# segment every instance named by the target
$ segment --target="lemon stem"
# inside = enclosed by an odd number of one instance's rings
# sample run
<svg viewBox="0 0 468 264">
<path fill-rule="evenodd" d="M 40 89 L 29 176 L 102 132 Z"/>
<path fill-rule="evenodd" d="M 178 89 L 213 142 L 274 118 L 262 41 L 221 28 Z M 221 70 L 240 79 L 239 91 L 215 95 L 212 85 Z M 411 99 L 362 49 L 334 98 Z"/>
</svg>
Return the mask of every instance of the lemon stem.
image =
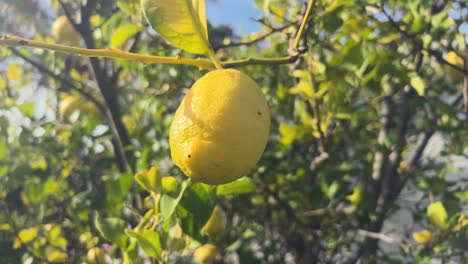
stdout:
<svg viewBox="0 0 468 264">
<path fill-rule="evenodd" d="M 315 2 L 315 0 L 309 0 L 304 16 L 301 23 L 294 42 L 293 47 L 295 49 L 297 49 L 299 45 L 299 43 L 305 30 L 307 24 L 309 20 L 310 14 L 313 6 Z"/>
<path fill-rule="evenodd" d="M 73 54 L 85 57 L 101 57 L 123 59 L 141 62 L 148 65 L 151 64 L 180 64 L 196 66 L 201 70 L 208 69 L 215 67 L 219 69 L 223 69 L 223 65 L 226 67 L 239 67 L 249 65 L 269 65 L 288 64 L 294 62 L 295 60 L 289 56 L 274 58 L 249 58 L 233 61 L 227 61 L 222 63 L 214 56 L 214 52 L 210 52 L 212 61 L 200 58 L 194 59 L 190 59 L 178 57 L 166 57 L 138 54 L 110 48 L 106 49 L 88 49 L 44 42 L 32 40 L 15 36 L 10 36 L 0 35 L 0 46 L 15 46 L 35 48 Z"/>
<path fill-rule="evenodd" d="M 209 49 L 208 54 L 216 68 L 217 69 L 223 69 L 223 66 L 222 65 L 216 56 L 213 50 L 211 49 Z"/>
<path fill-rule="evenodd" d="M 19 46 L 36 48 L 61 52 L 79 55 L 85 57 L 98 57 L 117 58 L 138 61 L 147 64 L 186 64 L 196 66 L 201 69 L 213 68 L 213 63 L 206 59 L 196 58 L 198 59 L 190 59 L 178 57 L 167 57 L 147 55 L 133 53 L 111 48 L 101 49 L 91 49 L 81 48 L 39 41 L 27 39 L 15 36 L 0 36 L 0 46 Z"/>
</svg>

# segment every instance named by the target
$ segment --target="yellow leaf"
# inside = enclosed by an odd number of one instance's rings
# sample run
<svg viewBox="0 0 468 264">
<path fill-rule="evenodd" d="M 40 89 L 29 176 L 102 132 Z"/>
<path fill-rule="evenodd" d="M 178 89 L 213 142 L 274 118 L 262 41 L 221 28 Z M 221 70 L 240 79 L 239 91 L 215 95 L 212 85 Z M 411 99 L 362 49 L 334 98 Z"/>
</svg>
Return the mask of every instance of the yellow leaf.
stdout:
<svg viewBox="0 0 468 264">
<path fill-rule="evenodd" d="M 157 169 L 156 167 L 152 167 L 149 171 L 145 172 L 140 172 L 134 175 L 135 179 L 140 186 L 145 189 L 151 192 L 155 192 L 158 193 L 160 189 L 161 184 L 161 180 L 158 176 L 157 173 Z"/>
<path fill-rule="evenodd" d="M 201 54 L 207 54 L 210 49 L 208 39 L 207 25 L 204 0 L 142 0 L 141 3 L 144 14 L 147 20 L 154 30 L 160 34 L 165 39 L 175 46 L 184 50 L 190 53 Z"/>
<path fill-rule="evenodd" d="M 362 200 L 364 195 L 363 192 L 363 187 L 360 185 L 359 185 L 355 187 L 352 194 L 347 196 L 346 195 L 346 199 L 352 203 L 352 204 L 357 206 Z"/>
<path fill-rule="evenodd" d="M 11 226 L 8 224 L 0 224 L 0 231 L 9 231 L 11 230 Z"/>
<path fill-rule="evenodd" d="M 121 48 L 127 41 L 129 39 L 143 29 L 139 26 L 134 24 L 126 24 L 117 28 L 112 35 L 111 42 L 112 47 Z"/>
<path fill-rule="evenodd" d="M 468 219 L 465 219 L 465 215 L 461 215 L 458 220 L 457 223 L 452 229 L 453 232 L 458 232 L 462 230 L 465 226 L 468 226 Z"/>
<path fill-rule="evenodd" d="M 43 170 L 47 169 L 47 161 L 42 157 L 36 160 L 31 161 L 30 164 L 31 168 L 34 169 L 39 170 Z"/>
<path fill-rule="evenodd" d="M 314 95 L 313 87 L 312 86 L 309 82 L 301 80 L 296 86 L 292 87 L 289 91 L 291 94 L 299 94 L 303 95 L 308 98 L 312 98 Z"/>
<path fill-rule="evenodd" d="M 90 17 L 90 25 L 93 27 L 97 27 L 100 23 L 101 25 L 101 17 L 98 15 L 94 15 Z"/>
<path fill-rule="evenodd" d="M 284 124 L 280 124 L 279 128 L 280 136 L 281 134 L 280 141 L 281 143 L 285 145 L 289 145 L 290 144 L 294 141 L 297 136 L 298 132 L 298 130 L 297 126 L 293 125 L 288 125 L 290 124 L 282 123 Z"/>
<path fill-rule="evenodd" d="M 446 228 L 447 222 L 447 217 L 448 217 L 445 209 L 443 205 L 440 201 L 432 203 L 428 206 L 428 207 L 426 212 L 427 216 L 431 222 L 439 228 L 442 229 Z"/>
<path fill-rule="evenodd" d="M 13 244 L 13 249 L 19 249 L 21 247 L 21 243 L 19 239 L 17 238 L 15 238 Z"/>
<path fill-rule="evenodd" d="M 30 228 L 21 230 L 18 235 L 19 238 L 22 243 L 26 243 L 30 242 L 36 238 L 38 234 L 38 228 L 34 227 L 36 228 Z"/>
<path fill-rule="evenodd" d="M 15 81 L 19 79 L 21 74 L 21 69 L 19 65 L 17 64 L 10 64 L 7 69 L 6 74 L 7 78 L 10 80 L 11 80 Z"/>
<path fill-rule="evenodd" d="M 429 230 L 425 229 L 420 232 L 416 232 L 412 234 L 414 240 L 419 243 L 422 244 L 423 244 L 427 243 L 431 241 L 433 237 L 432 233 Z"/>
<path fill-rule="evenodd" d="M 178 180 L 174 177 L 170 176 L 166 177 L 163 177 L 162 180 L 162 190 L 164 193 L 169 192 L 173 192 L 178 190 L 179 184 Z"/>
<path fill-rule="evenodd" d="M 67 253 L 56 250 L 57 251 L 53 251 L 47 255 L 47 260 L 52 263 L 56 263 L 65 262 L 68 258 L 68 257 Z"/>
</svg>

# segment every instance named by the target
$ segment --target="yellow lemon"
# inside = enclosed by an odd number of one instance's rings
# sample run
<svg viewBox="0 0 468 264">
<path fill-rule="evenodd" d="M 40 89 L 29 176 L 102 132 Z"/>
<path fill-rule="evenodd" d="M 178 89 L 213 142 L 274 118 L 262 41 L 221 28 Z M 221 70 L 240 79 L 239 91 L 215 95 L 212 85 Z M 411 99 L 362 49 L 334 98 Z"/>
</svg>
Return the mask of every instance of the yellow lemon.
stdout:
<svg viewBox="0 0 468 264">
<path fill-rule="evenodd" d="M 453 64 L 462 68 L 464 68 L 464 60 L 458 54 L 453 51 L 450 51 L 447 55 L 446 59 L 449 63 Z M 461 81 L 464 79 L 464 75 L 460 72 L 450 66 L 446 64 L 444 67 L 446 72 L 453 81 Z"/>
<path fill-rule="evenodd" d="M 96 248 L 91 248 L 87 253 L 87 259 L 88 263 L 95 264 L 104 264 L 105 262 L 105 256 L 104 252 L 101 248 L 95 247 Z"/>
<path fill-rule="evenodd" d="M 230 69 L 211 71 L 195 82 L 184 98 L 176 112 L 170 130 L 170 145 L 172 158 L 174 162 L 187 176 L 199 181 L 210 184 L 224 184 L 235 180 L 241 177 L 254 167 L 264 150 L 268 139 L 270 124 L 270 114 L 266 100 L 258 85 L 248 76 L 236 70 Z"/>
<path fill-rule="evenodd" d="M 57 41 L 74 43 L 78 42 L 80 38 L 80 36 L 66 16 L 59 16 L 54 22 L 52 26 L 52 34 L 53 36 Z"/>
<path fill-rule="evenodd" d="M 211 215 L 207 222 L 202 229 L 202 233 L 208 235 L 209 237 L 213 237 L 217 235 L 222 233 L 224 231 L 226 224 L 227 221 L 225 212 L 218 206 L 216 206 L 213 210 Z"/>
<path fill-rule="evenodd" d="M 214 263 L 214 262 L 219 254 L 220 254 L 219 249 L 215 246 L 211 244 L 206 244 L 197 248 L 194 253 L 193 256 L 197 263 L 209 264 Z"/>
</svg>

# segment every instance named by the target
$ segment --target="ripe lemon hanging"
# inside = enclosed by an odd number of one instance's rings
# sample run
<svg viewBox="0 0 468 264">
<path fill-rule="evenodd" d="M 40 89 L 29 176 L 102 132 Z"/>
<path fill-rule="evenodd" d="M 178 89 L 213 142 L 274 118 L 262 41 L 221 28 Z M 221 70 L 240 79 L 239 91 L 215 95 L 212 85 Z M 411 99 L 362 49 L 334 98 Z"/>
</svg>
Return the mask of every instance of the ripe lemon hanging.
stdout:
<svg viewBox="0 0 468 264">
<path fill-rule="evenodd" d="M 194 252 L 193 257 L 196 261 L 196 263 L 209 264 L 211 264 L 215 262 L 216 258 L 220 255 L 220 251 L 219 250 L 215 245 L 211 244 L 206 244 L 197 248 Z"/>
<path fill-rule="evenodd" d="M 175 164 L 188 176 L 198 181 L 210 184 L 224 184 L 235 180 L 243 176 L 254 167 L 264 150 L 268 139 L 270 124 L 270 113 L 265 98 L 258 85 L 251 78 L 237 70 L 229 69 L 223 69 L 209 72 L 196 82 L 184 98 L 176 112 L 170 130 L 170 145 L 172 158 Z"/>
</svg>

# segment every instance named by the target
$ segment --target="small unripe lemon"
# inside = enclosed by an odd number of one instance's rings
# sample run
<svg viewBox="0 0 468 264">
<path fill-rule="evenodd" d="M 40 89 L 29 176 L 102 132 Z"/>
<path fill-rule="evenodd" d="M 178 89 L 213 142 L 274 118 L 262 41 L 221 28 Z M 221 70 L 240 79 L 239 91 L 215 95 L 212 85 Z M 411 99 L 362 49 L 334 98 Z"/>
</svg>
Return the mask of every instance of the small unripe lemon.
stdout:
<svg viewBox="0 0 468 264">
<path fill-rule="evenodd" d="M 87 254 L 87 259 L 88 263 L 93 264 L 104 264 L 105 262 L 105 258 L 104 251 L 100 248 L 96 247 L 90 249 Z"/>
<path fill-rule="evenodd" d="M 446 60 L 450 63 L 459 67 L 464 68 L 464 60 L 456 53 L 454 51 L 450 51 L 447 55 Z M 461 81 L 464 79 L 464 75 L 460 72 L 450 66 L 446 64 L 444 67 L 446 72 L 453 81 Z"/>
<path fill-rule="evenodd" d="M 254 167 L 264 150 L 268 139 L 270 124 L 270 114 L 266 100 L 258 85 L 248 76 L 236 70 L 230 69 L 210 71 L 196 82 L 185 96 L 175 114 L 170 130 L 170 141 L 171 155 L 174 162 L 187 176 L 199 181 L 210 184 L 224 184 L 235 180 L 241 177 Z"/>
<path fill-rule="evenodd" d="M 60 101 L 59 108 L 59 112 L 62 117 L 66 117 L 70 115 L 73 111 L 77 110 L 78 106 L 80 106 L 82 102 L 81 103 L 81 98 L 78 96 L 68 96 L 66 97 Z"/>
<path fill-rule="evenodd" d="M 59 16 L 54 22 L 52 26 L 52 35 L 57 41 L 75 43 L 79 41 L 80 37 L 80 36 L 66 16 Z"/>
<path fill-rule="evenodd" d="M 214 262 L 220 253 L 218 248 L 215 246 L 211 244 L 206 244 L 201 246 L 196 249 L 193 255 L 193 257 L 197 262 L 198 263 L 209 264 L 214 263 Z"/>
<path fill-rule="evenodd" d="M 210 217 L 202 229 L 202 233 L 208 235 L 209 237 L 213 237 L 223 232 L 226 226 L 227 218 L 226 220 L 226 215 L 222 209 L 220 207 L 216 206 L 213 210 L 211 215 Z"/>
<path fill-rule="evenodd" d="M 70 95 L 63 97 L 59 104 L 59 112 L 60 116 L 64 118 L 68 118 L 74 111 L 78 111 L 82 114 L 85 114 L 90 117 L 98 119 L 102 119 L 103 115 L 99 109 L 91 102 L 85 99 L 78 95 Z"/>
<path fill-rule="evenodd" d="M 178 225 L 176 225 L 170 228 L 168 233 L 170 240 L 170 246 L 169 246 L 172 251 L 179 251 L 185 248 L 186 244 L 185 238 L 182 230 L 180 226 Z"/>
</svg>

